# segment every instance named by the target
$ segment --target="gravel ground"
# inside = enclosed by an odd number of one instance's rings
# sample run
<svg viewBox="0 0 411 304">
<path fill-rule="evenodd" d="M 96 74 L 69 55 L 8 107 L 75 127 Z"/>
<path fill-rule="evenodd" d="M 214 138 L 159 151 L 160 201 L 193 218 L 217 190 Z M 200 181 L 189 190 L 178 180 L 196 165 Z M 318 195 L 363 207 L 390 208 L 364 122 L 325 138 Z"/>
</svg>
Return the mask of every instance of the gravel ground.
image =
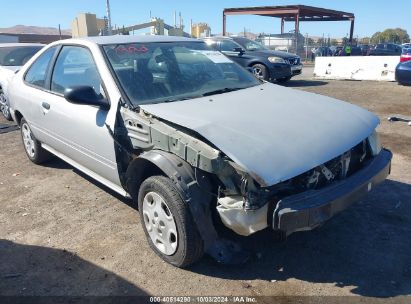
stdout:
<svg viewBox="0 0 411 304">
<path fill-rule="evenodd" d="M 338 98 L 364 107 L 378 114 L 382 121 L 380 128 L 383 144 L 394 152 L 392 173 L 387 181 L 360 202 L 314 231 L 293 234 L 285 241 L 279 241 L 267 230 L 243 241 L 244 245 L 255 253 L 255 258 L 240 267 L 223 266 L 206 257 L 188 270 L 177 269 L 161 261 L 150 249 L 146 242 L 137 211 L 131 202 L 122 198 L 88 178 L 62 161 L 57 159 L 43 166 L 37 166 L 29 162 L 23 150 L 19 130 L 0 134 L 0 295 L 178 295 L 323 296 L 359 296 L 384 299 L 395 297 L 397 301 L 403 296 L 411 294 L 411 150 L 411 128 L 403 123 L 389 123 L 386 118 L 392 114 L 411 115 L 411 87 L 403 87 L 393 83 L 342 81 L 319 81 L 311 79 L 312 68 L 306 68 L 304 74 L 291 81 L 287 86 Z M 7 123 L 0 118 L 0 124 Z"/>
</svg>

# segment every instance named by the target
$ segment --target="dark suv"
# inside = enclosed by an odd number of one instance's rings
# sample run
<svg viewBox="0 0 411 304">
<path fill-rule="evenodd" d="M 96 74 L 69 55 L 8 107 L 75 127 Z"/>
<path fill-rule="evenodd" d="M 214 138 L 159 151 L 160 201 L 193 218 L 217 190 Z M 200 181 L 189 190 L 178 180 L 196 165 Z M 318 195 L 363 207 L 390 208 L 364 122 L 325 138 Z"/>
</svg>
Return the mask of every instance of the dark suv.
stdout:
<svg viewBox="0 0 411 304">
<path fill-rule="evenodd" d="M 285 82 L 291 79 L 293 76 L 301 73 L 302 65 L 299 57 L 295 55 L 284 52 L 270 50 L 259 43 L 243 37 L 209 37 L 204 39 L 204 41 L 215 49 L 222 52 L 231 59 L 244 67 L 248 67 L 252 68 L 253 72 L 258 78 L 270 81 Z"/>
<path fill-rule="evenodd" d="M 402 47 L 399 45 L 394 44 L 390 43 L 380 43 L 382 44 L 377 44 L 376 48 L 370 51 L 370 56 L 400 56 L 402 52 Z"/>
</svg>

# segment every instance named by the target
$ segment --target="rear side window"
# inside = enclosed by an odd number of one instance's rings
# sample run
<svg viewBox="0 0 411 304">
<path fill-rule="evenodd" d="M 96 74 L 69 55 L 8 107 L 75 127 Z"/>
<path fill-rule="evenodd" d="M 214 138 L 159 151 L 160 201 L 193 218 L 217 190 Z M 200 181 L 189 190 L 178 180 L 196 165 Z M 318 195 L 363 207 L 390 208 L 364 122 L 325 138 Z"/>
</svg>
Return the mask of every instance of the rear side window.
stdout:
<svg viewBox="0 0 411 304">
<path fill-rule="evenodd" d="M 50 63 L 53 57 L 57 47 L 52 47 L 45 51 L 41 56 L 37 58 L 28 70 L 24 78 L 27 83 L 40 88 L 45 88 L 46 83 L 47 71 Z"/>
<path fill-rule="evenodd" d="M 56 61 L 53 72 L 51 82 L 51 90 L 56 93 L 63 94 L 66 88 L 74 86 L 91 86 L 97 94 L 100 94 L 101 88 L 101 79 L 92 56 L 89 50 L 83 47 L 73 46 L 64 46 L 61 51 Z"/>
</svg>

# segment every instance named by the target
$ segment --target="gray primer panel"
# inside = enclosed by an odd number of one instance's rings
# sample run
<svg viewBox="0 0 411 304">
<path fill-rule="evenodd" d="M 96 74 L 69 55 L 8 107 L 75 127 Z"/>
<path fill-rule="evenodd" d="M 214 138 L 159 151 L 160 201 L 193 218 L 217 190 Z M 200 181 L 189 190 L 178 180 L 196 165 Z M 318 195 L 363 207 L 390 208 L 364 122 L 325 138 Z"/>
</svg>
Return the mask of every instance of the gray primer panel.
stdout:
<svg viewBox="0 0 411 304">
<path fill-rule="evenodd" d="M 163 119 L 196 131 L 214 144 L 234 161 L 245 169 L 263 186 L 269 186 L 296 176 L 309 170 L 347 151 L 370 135 L 379 123 L 378 117 L 362 108 L 331 98 L 266 83 L 260 86 L 219 95 L 177 102 L 140 106 L 143 110 Z"/>
</svg>

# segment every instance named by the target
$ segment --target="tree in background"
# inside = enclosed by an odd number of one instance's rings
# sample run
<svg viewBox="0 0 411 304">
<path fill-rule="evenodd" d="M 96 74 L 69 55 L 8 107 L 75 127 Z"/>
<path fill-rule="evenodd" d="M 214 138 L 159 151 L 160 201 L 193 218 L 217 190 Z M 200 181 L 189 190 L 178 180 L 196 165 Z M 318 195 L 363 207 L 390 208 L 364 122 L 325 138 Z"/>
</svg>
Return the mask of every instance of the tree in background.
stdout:
<svg viewBox="0 0 411 304">
<path fill-rule="evenodd" d="M 371 37 L 363 37 L 365 38 L 360 38 L 359 41 L 360 44 L 370 44 L 371 42 Z"/>
<path fill-rule="evenodd" d="M 375 44 L 378 43 L 395 43 L 399 44 L 408 42 L 410 41 L 410 37 L 405 29 L 397 28 L 395 29 L 387 29 L 382 32 L 376 32 L 371 38 L 371 42 Z"/>
</svg>

